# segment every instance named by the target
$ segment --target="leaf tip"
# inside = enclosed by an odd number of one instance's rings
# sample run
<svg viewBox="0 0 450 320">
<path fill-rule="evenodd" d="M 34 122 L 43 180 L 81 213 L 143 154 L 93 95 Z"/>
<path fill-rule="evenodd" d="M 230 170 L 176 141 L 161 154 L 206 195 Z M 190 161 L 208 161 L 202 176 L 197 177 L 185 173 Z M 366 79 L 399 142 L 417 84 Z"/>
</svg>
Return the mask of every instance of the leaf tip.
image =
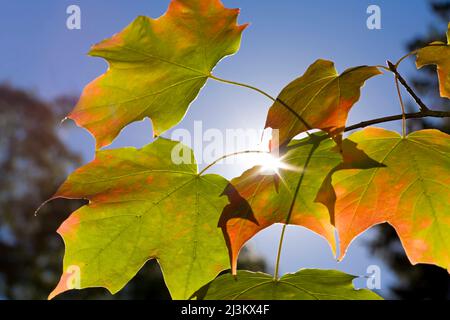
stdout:
<svg viewBox="0 0 450 320">
<path fill-rule="evenodd" d="M 55 289 L 50 293 L 47 299 L 50 300 L 52 300 L 57 296 L 61 294 L 66 291 L 70 290 L 71 289 L 67 287 L 67 283 L 71 275 L 67 273 L 64 273 L 61 277 L 61 278 Z"/>
<path fill-rule="evenodd" d="M 248 28 L 251 24 L 249 23 L 245 23 L 243 24 L 238 26 L 238 28 L 241 30 L 239 31 L 243 31 Z"/>
<path fill-rule="evenodd" d="M 232 272 L 232 274 L 235 278 L 237 275 L 237 257 L 232 257 L 232 263 L 231 261 L 232 266 L 231 270 Z"/>
</svg>

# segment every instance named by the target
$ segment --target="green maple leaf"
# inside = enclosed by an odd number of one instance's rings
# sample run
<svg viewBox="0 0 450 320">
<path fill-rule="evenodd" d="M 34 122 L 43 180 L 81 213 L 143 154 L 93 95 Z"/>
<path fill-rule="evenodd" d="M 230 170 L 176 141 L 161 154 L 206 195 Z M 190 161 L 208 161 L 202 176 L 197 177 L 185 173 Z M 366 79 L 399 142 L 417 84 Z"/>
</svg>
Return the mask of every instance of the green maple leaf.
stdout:
<svg viewBox="0 0 450 320">
<path fill-rule="evenodd" d="M 154 134 L 158 136 L 174 126 L 182 120 L 188 108 L 208 79 L 213 68 L 222 58 L 238 51 L 242 33 L 246 25 L 238 26 L 236 23 L 239 9 L 225 9 L 219 0 L 173 0 L 166 14 L 157 19 L 140 16 L 121 32 L 93 47 L 89 54 L 106 59 L 110 66 L 107 72 L 86 86 L 78 103 L 69 116 L 79 125 L 89 130 L 97 140 L 97 149 L 110 144 L 123 128 L 133 122 L 149 117 L 153 121 Z"/>
<path fill-rule="evenodd" d="M 337 170 L 332 176 L 332 187 L 334 194 L 325 201 L 332 213 L 339 236 L 341 257 L 342 258 L 352 240 L 367 229 L 377 224 L 387 222 L 395 228 L 412 264 L 423 263 L 435 264 L 450 270 L 450 247 L 448 241 L 450 237 L 450 199 L 449 195 L 450 177 L 450 136 L 437 130 L 429 130 L 417 131 L 404 138 L 395 132 L 376 128 L 368 128 L 350 136 L 343 144 L 344 162 L 342 170 Z M 379 166 L 373 166 L 353 155 L 355 143 L 357 148 L 363 151 L 369 158 L 378 162 Z"/>
<path fill-rule="evenodd" d="M 436 42 L 432 43 L 428 46 L 419 50 L 417 54 L 417 59 L 416 63 L 418 68 L 422 68 L 424 66 L 433 64 L 437 66 L 440 85 L 440 93 L 442 97 L 450 98 L 450 22 L 448 26 L 447 37 L 448 39 L 447 43 L 440 42 Z"/>
<path fill-rule="evenodd" d="M 297 135 L 311 129 L 320 129 L 329 133 L 340 142 L 340 135 L 344 130 L 349 111 L 360 98 L 360 89 L 368 79 L 382 73 L 375 67 L 363 66 L 349 69 L 338 75 L 333 62 L 325 60 L 318 60 L 308 68 L 304 75 L 290 83 L 286 88 L 284 88 L 269 111 L 265 126 L 279 130 L 279 144 L 284 145 Z"/>
<path fill-rule="evenodd" d="M 114 294 L 122 289 L 149 259 L 158 259 L 165 280 L 173 299 L 187 299 L 200 287 L 215 277 L 229 265 L 227 248 L 221 231 L 217 226 L 223 208 L 227 203 L 226 198 L 221 196 L 228 183 L 225 179 L 217 175 L 198 175 L 196 163 L 191 150 L 173 141 L 159 139 L 141 150 L 126 148 L 98 152 L 94 161 L 72 173 L 53 198 L 80 198 L 89 199 L 89 204 L 74 212 L 62 225 L 58 231 L 65 241 L 64 273 L 57 287 L 50 297 L 74 288 L 73 271 L 78 269 L 80 284 L 76 289 L 92 287 L 105 287 Z M 182 150 L 192 159 L 190 164 L 177 165 L 172 162 L 171 153 L 174 148 Z"/>
<path fill-rule="evenodd" d="M 338 271 L 330 270 L 304 269 L 292 274 L 287 274 L 275 281 L 271 275 L 246 271 L 239 271 L 236 277 L 229 274 L 223 275 L 219 277 L 203 288 L 196 293 L 197 299 L 212 300 L 378 300 L 383 299 L 376 294 L 367 289 L 355 290 L 351 282 L 357 277 Z"/>
</svg>

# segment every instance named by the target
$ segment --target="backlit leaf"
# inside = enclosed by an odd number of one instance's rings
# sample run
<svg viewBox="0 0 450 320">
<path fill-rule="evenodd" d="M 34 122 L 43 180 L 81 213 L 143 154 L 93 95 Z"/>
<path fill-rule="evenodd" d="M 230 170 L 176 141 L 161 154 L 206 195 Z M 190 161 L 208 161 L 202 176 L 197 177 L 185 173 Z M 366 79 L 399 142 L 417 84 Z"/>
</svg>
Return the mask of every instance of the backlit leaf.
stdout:
<svg viewBox="0 0 450 320">
<path fill-rule="evenodd" d="M 140 150 L 128 148 L 98 152 L 94 161 L 73 173 L 56 193 L 55 198 L 87 198 L 91 202 L 73 213 L 58 230 L 65 243 L 64 273 L 59 284 L 50 297 L 74 288 L 71 278 L 73 270 L 80 269 L 80 288 L 105 287 L 114 294 L 123 288 L 148 260 L 156 258 L 160 265 L 166 282 L 173 299 L 187 299 L 200 287 L 215 277 L 229 265 L 227 248 L 221 231 L 217 226 L 222 210 L 228 202 L 226 198 L 221 196 L 228 183 L 224 178 L 216 175 L 199 176 L 192 151 L 184 146 L 182 150 L 190 156 L 191 164 L 173 164 L 170 153 L 181 145 L 172 141 L 159 139 Z"/>
<path fill-rule="evenodd" d="M 349 147 L 356 143 L 358 148 L 381 165 L 364 169 L 352 169 L 353 162 L 346 163 L 347 169 L 336 171 L 332 177 L 332 183 L 335 194 L 335 203 L 328 204 L 334 214 L 335 224 L 339 234 L 341 255 L 343 256 L 352 240 L 361 233 L 374 225 L 387 222 L 395 228 L 412 264 L 421 263 L 435 264 L 450 270 L 450 203 L 450 136 L 437 130 L 426 130 L 415 132 L 404 138 L 394 132 L 376 128 L 369 128 L 351 135 L 343 144 L 343 154 L 354 152 Z M 354 157 L 354 167 L 361 167 L 361 163 Z"/>
<path fill-rule="evenodd" d="M 448 39 L 447 43 L 439 42 L 435 42 L 426 47 L 419 50 L 417 54 L 417 59 L 416 63 L 418 68 L 422 68 L 424 66 L 433 64 L 437 66 L 440 85 L 440 93 L 442 97 L 450 98 L 450 22 L 449 24 L 447 34 Z"/>
<path fill-rule="evenodd" d="M 236 273 L 238 254 L 245 243 L 260 231 L 276 223 L 285 223 L 292 205 L 292 212 L 288 223 L 306 227 L 327 239 L 334 252 L 335 248 L 334 229 L 330 222 L 330 218 L 327 208 L 320 203 L 314 201 L 324 179 L 331 170 L 342 161 L 340 154 L 336 149 L 336 144 L 323 133 L 315 133 L 309 138 L 293 141 L 289 144 L 287 153 L 281 157 L 280 167 L 275 174 L 269 174 L 261 167 L 255 167 L 249 170 L 239 177 L 232 180 L 233 192 L 228 192 L 230 203 L 225 210 L 220 223 L 226 236 L 232 261 L 232 270 Z"/>
<path fill-rule="evenodd" d="M 382 73 L 375 67 L 364 66 L 348 69 L 339 76 L 332 61 L 318 60 L 309 67 L 305 74 L 288 85 L 280 94 L 277 100 L 271 108 L 266 121 L 266 127 L 279 130 L 279 145 L 284 145 L 297 135 L 310 129 L 321 129 L 329 133 L 340 142 L 340 135 L 344 129 L 350 109 L 359 100 L 361 88 L 368 79 Z"/>
<path fill-rule="evenodd" d="M 89 55 L 105 58 L 110 66 L 106 73 L 95 80 L 86 87 L 76 107 L 69 116 L 79 125 L 89 130 L 97 140 L 97 149 L 110 144 L 123 128 L 129 124 L 147 117 L 151 118 L 155 135 L 159 135 L 171 128 L 181 121 L 190 105 L 206 82 L 214 66 L 224 57 L 235 53 L 239 48 L 242 32 L 246 26 L 236 24 L 239 9 L 225 9 L 219 0 L 173 0 L 166 14 L 157 19 L 140 16 L 121 32 L 94 46 Z"/>
<path fill-rule="evenodd" d="M 262 273 L 257 273 L 246 271 L 239 271 L 236 278 L 229 274 L 222 275 L 200 290 L 196 295 L 198 299 L 211 300 L 381 300 L 381 297 L 369 290 L 365 289 L 358 290 L 354 289 L 352 282 L 356 277 L 339 271 L 329 270 L 304 269 L 292 274 L 286 274 L 277 281 L 274 281 L 273 276 Z"/>
</svg>

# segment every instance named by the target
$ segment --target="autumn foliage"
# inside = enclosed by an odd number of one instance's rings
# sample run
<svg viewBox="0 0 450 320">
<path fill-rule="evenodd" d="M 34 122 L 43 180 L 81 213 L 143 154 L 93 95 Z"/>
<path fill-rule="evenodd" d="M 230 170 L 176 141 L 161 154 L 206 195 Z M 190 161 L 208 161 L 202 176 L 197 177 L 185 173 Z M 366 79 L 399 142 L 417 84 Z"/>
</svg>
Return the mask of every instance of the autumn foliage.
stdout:
<svg viewBox="0 0 450 320">
<path fill-rule="evenodd" d="M 244 244 L 260 231 L 276 223 L 301 225 L 326 238 L 334 254 L 338 246 L 341 260 L 353 239 L 374 225 L 387 222 L 395 228 L 411 263 L 434 264 L 450 270 L 450 136 L 437 130 L 423 130 L 406 135 L 362 124 L 351 129 L 362 129 L 343 139 L 343 132 L 348 131 L 347 114 L 359 100 L 364 83 L 377 75 L 392 74 L 399 82 L 398 66 L 402 60 L 388 66 L 356 66 L 339 74 L 331 61 L 317 60 L 297 79 L 286 86 L 276 99 L 258 89 L 272 101 L 265 126 L 280 131 L 279 146 L 281 167 L 270 175 L 262 174 L 258 166 L 229 181 L 222 177 L 199 171 L 192 151 L 178 142 L 160 138 L 142 149 L 128 148 L 97 151 L 96 160 L 74 171 L 53 198 L 88 199 L 89 203 L 73 213 L 58 230 L 65 243 L 64 273 L 51 298 L 67 290 L 102 286 L 115 293 L 122 289 L 149 259 L 158 259 L 167 286 L 174 299 L 380 299 L 370 290 L 355 290 L 352 285 L 353 276 L 330 270 L 302 270 L 294 274 L 279 276 L 277 263 L 275 276 L 237 270 L 237 257 Z M 172 0 L 167 13 L 158 19 L 139 17 L 121 32 L 93 46 L 89 54 L 109 61 L 108 71 L 86 86 L 78 103 L 68 117 L 92 133 L 99 149 L 110 144 L 123 128 L 146 117 L 152 119 L 155 137 L 178 125 L 207 81 L 216 81 L 243 85 L 216 77 L 211 71 L 221 59 L 238 51 L 245 25 L 237 25 L 238 10 L 225 8 L 219 0 Z M 450 43 L 435 42 L 409 55 L 417 55 L 417 68 L 431 64 L 437 65 L 442 98 L 450 98 Z M 190 155 L 190 163 L 173 164 L 170 150 L 179 146 Z M 78 287 L 71 282 L 71 265 L 80 269 L 80 283 Z M 444 112 L 433 112 L 422 107 L 418 116 L 450 116 Z M 226 274 L 216 278 L 223 271 L 230 268 L 236 277 Z M 297 134 L 309 132 L 305 139 L 296 139 Z M 380 119 L 373 124 L 396 119 Z M 335 229 L 341 242 L 336 243 Z"/>
</svg>

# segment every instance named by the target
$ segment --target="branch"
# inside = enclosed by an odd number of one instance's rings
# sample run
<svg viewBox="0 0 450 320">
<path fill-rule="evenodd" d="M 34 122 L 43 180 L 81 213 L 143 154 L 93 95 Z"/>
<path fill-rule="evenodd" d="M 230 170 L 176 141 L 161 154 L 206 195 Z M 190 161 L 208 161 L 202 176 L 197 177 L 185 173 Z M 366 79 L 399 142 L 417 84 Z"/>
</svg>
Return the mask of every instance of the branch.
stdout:
<svg viewBox="0 0 450 320">
<path fill-rule="evenodd" d="M 425 111 L 429 110 L 429 109 L 420 98 L 408 84 L 405 79 L 401 76 L 397 69 L 397 66 L 392 63 L 393 62 L 387 61 L 390 70 L 395 74 L 399 81 L 405 88 L 419 106 L 421 111 Z"/>
<path fill-rule="evenodd" d="M 357 124 L 348 127 L 344 130 L 346 132 L 369 126 L 376 124 L 394 121 L 402 120 L 403 116 L 401 113 L 400 115 L 390 116 L 361 122 Z M 415 113 L 409 113 L 404 115 L 406 119 L 417 119 L 429 117 L 442 118 L 450 118 L 450 112 L 442 111 L 436 111 L 427 109 L 423 111 Z"/>
</svg>

